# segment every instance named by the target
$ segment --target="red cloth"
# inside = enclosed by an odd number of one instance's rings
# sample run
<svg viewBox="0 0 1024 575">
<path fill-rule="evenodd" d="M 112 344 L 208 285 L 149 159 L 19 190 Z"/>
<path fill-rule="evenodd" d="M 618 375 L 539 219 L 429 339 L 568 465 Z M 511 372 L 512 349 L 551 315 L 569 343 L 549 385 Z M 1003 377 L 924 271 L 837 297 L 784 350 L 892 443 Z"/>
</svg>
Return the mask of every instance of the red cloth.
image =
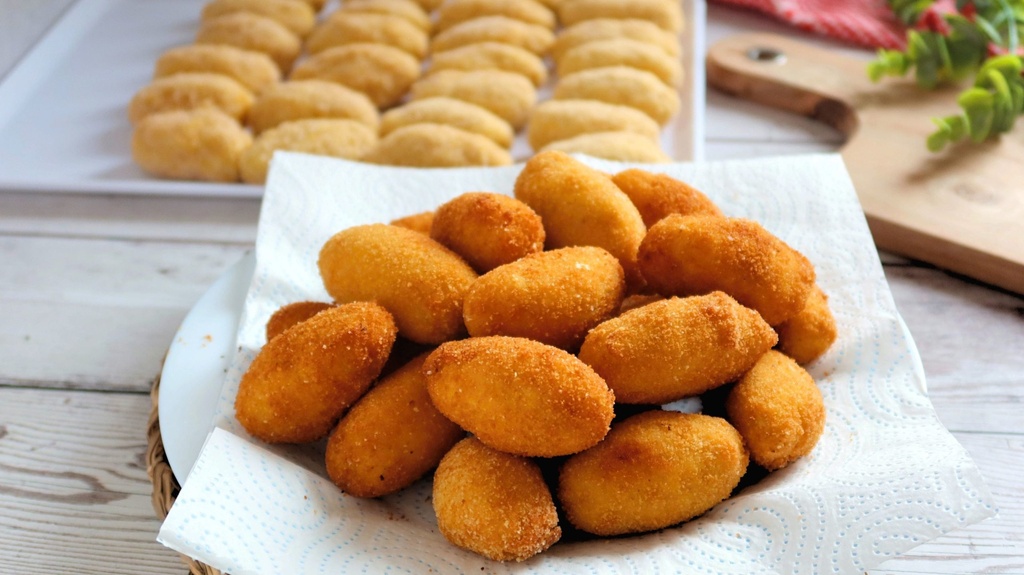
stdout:
<svg viewBox="0 0 1024 575">
<path fill-rule="evenodd" d="M 722 3 L 755 9 L 772 15 L 801 29 L 868 47 L 904 48 L 905 44 L 905 29 L 891 12 L 885 0 L 717 0 Z"/>
</svg>

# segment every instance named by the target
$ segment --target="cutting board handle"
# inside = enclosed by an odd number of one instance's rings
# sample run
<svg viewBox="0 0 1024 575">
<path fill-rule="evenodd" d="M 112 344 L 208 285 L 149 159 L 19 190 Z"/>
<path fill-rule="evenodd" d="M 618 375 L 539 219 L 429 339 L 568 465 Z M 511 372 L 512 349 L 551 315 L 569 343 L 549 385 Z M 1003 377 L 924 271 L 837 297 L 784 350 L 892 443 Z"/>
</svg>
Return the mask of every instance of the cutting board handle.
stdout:
<svg viewBox="0 0 1024 575">
<path fill-rule="evenodd" d="M 707 51 L 706 72 L 709 83 L 716 88 L 739 97 L 813 118 L 832 126 L 848 137 L 856 131 L 858 124 L 856 109 L 863 94 L 873 91 L 871 81 L 866 77 L 865 63 L 779 36 L 768 34 L 746 34 L 727 38 L 716 43 Z"/>
</svg>

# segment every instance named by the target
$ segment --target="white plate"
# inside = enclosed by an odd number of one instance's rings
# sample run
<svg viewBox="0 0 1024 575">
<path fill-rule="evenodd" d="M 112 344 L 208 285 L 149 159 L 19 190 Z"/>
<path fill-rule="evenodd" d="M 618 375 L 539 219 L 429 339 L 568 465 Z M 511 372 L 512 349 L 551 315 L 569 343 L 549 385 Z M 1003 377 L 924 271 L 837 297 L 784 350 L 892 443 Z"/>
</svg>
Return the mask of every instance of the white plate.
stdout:
<svg viewBox="0 0 1024 575">
<path fill-rule="evenodd" d="M 147 175 L 132 162 L 130 151 L 131 128 L 126 115 L 127 104 L 134 93 L 149 82 L 155 61 L 167 48 L 190 43 L 194 38 L 201 9 L 207 0 L 79 0 L 0 84 L 0 190 L 253 197 L 262 195 L 262 186 L 159 180 Z M 703 68 L 704 0 L 683 1 L 689 33 L 684 36 L 686 52 L 691 56 L 684 65 L 689 93 L 682 94 L 683 106 L 675 122 L 666 129 L 663 139 L 677 160 L 702 160 L 704 93 Z"/>
<path fill-rule="evenodd" d="M 183 321 L 171 344 L 163 366 L 159 397 L 159 413 L 161 434 L 167 458 L 178 481 L 182 483 L 196 460 L 211 427 L 224 377 L 232 358 L 237 326 L 240 318 L 245 297 L 255 266 L 255 256 L 251 251 L 225 272 L 200 298 Z"/>
</svg>

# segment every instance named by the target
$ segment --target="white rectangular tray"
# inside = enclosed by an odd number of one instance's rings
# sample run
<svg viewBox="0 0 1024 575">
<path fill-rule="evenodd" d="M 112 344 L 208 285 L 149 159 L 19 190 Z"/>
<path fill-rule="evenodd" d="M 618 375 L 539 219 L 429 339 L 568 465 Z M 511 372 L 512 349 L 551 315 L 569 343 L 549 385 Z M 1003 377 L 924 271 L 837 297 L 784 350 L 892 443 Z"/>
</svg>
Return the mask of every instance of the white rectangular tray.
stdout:
<svg viewBox="0 0 1024 575">
<path fill-rule="evenodd" d="M 126 114 L 127 103 L 136 91 L 149 82 L 156 59 L 170 47 L 191 43 L 198 27 L 199 15 L 206 0 L 78 0 L 0 83 L 0 191 L 76 192 L 205 196 L 261 197 L 262 186 L 162 180 L 149 176 L 133 163 L 130 152 L 131 127 Z M 688 31 L 683 35 L 686 77 L 682 108 L 675 122 L 665 129 L 665 145 L 677 160 L 698 160 L 702 157 L 704 94 L 703 63 L 704 0 L 684 0 Z"/>
</svg>

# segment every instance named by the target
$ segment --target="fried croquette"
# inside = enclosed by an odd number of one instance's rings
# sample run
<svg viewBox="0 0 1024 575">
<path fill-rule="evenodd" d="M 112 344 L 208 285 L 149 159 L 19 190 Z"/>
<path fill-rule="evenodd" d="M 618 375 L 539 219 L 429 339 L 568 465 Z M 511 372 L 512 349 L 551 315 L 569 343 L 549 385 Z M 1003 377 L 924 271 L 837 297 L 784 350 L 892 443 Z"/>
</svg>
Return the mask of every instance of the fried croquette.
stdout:
<svg viewBox="0 0 1024 575">
<path fill-rule="evenodd" d="M 366 154 L 378 141 L 377 134 L 365 125 L 353 119 L 306 119 L 286 122 L 263 132 L 256 137 L 253 145 L 241 155 L 239 167 L 242 180 L 248 183 L 261 184 L 265 182 L 273 153 L 278 150 L 301 152 L 316 155 L 356 160 Z"/>
<path fill-rule="evenodd" d="M 475 104 L 447 97 L 433 97 L 413 101 L 385 112 L 381 118 L 380 136 L 384 137 L 399 128 L 415 124 L 427 123 L 442 124 L 487 137 L 503 148 L 511 147 L 514 137 L 513 129 L 507 122 L 490 111 Z"/>
<path fill-rule="evenodd" d="M 239 178 L 239 159 L 244 150 L 252 144 L 252 136 L 232 118 L 213 108 L 205 108 L 194 110 L 176 110 L 148 115 L 135 126 L 132 138 L 132 159 L 145 171 L 156 176 L 165 178 L 219 182 L 236 182 Z"/>
<path fill-rule="evenodd" d="M 384 377 L 345 414 L 331 434 L 326 450 L 326 467 L 331 480 L 345 493 L 359 497 L 378 497 L 401 490 L 414 482 L 438 465 L 442 458 L 465 434 L 459 426 L 445 418 L 431 403 L 421 368 L 426 355 L 422 354 L 388 376 Z"/>
<path fill-rule="evenodd" d="M 331 308 L 334 304 L 322 302 L 308 301 L 301 301 L 287 304 L 275 311 L 268 320 L 265 330 L 267 342 L 287 329 L 312 317 L 323 310 Z"/>
<path fill-rule="evenodd" d="M 514 19 L 529 24 L 541 26 L 549 30 L 554 30 L 556 22 L 555 14 L 542 4 L 534 0 L 518 0 L 511 2 L 504 0 L 447 0 L 437 9 L 434 33 L 436 34 L 464 22 L 487 16 L 502 16 Z"/>
<path fill-rule="evenodd" d="M 680 85 L 682 78 L 682 68 L 679 60 L 667 55 L 660 49 L 648 43 L 628 38 L 617 38 L 590 42 L 580 45 L 564 53 L 557 66 L 558 76 L 565 77 L 581 71 L 615 66 L 624 66 L 646 71 L 653 74 L 669 87 L 675 88 Z"/>
<path fill-rule="evenodd" d="M 482 42 L 464 46 L 436 54 L 432 58 L 427 74 L 448 70 L 471 70 L 494 69 L 515 73 L 527 77 L 537 88 L 546 83 L 548 76 L 547 69 L 543 61 L 533 53 L 516 46 L 495 42 Z"/>
<path fill-rule="evenodd" d="M 542 218 L 546 233 L 546 247 L 551 249 L 564 247 L 589 245 L 603 248 L 617 258 L 625 273 L 628 293 L 633 292 L 644 284 L 637 265 L 637 249 L 646 231 L 641 216 L 625 194 L 618 189 L 607 175 L 586 166 L 562 152 L 552 151 L 538 154 L 528 160 L 516 180 L 514 187 L 515 197 L 530 206 Z"/>
<path fill-rule="evenodd" d="M 316 54 L 333 47 L 359 43 L 381 44 L 397 48 L 420 60 L 426 56 L 428 41 L 427 33 L 400 16 L 380 13 L 339 11 L 335 13 L 312 32 L 306 42 L 306 51 L 311 54 Z"/>
<path fill-rule="evenodd" d="M 757 360 L 777 342 L 776 334 L 755 311 L 743 306 L 721 291 L 706 295 L 656 301 L 598 325 L 587 335 L 578 357 L 593 368 L 607 383 L 620 403 L 641 404 L 662 404 L 699 394 L 736 379 L 754 365 Z"/>
<path fill-rule="evenodd" d="M 664 297 L 657 294 L 633 294 L 623 299 L 623 300 L 620 306 L 618 315 L 621 315 L 629 311 L 645 306 L 645 305 L 666 299 Z"/>
<path fill-rule="evenodd" d="M 388 14 L 403 18 L 424 32 L 429 33 L 431 28 L 430 18 L 424 9 L 412 0 L 347 0 L 338 8 L 338 12 Z"/>
<path fill-rule="evenodd" d="M 478 44 L 484 42 L 496 42 L 520 47 L 542 57 L 554 42 L 554 34 L 547 28 L 539 25 L 529 24 L 503 16 L 485 16 L 457 24 L 433 37 L 430 48 L 431 52 L 435 54 L 471 44 Z"/>
<path fill-rule="evenodd" d="M 418 59 L 399 49 L 384 44 L 356 43 L 329 48 L 310 57 L 299 64 L 290 77 L 295 80 L 318 79 L 335 82 L 367 95 L 378 108 L 389 107 L 400 100 L 419 76 L 420 64 Z"/>
<path fill-rule="evenodd" d="M 583 21 L 561 30 L 551 48 L 551 56 L 557 63 L 566 52 L 583 44 L 596 41 L 620 38 L 627 38 L 651 44 L 659 48 L 671 57 L 678 58 L 680 54 L 680 43 L 678 37 L 645 20 L 630 18 L 625 19 L 607 18 L 599 18 Z"/>
<path fill-rule="evenodd" d="M 649 227 L 671 214 L 702 214 L 714 216 L 724 215 L 715 203 L 704 194 L 686 183 L 667 175 L 653 173 L 638 169 L 628 169 L 613 175 L 612 180 L 630 199 L 640 212 L 645 224 Z"/>
<path fill-rule="evenodd" d="M 565 140 L 585 134 L 622 131 L 633 132 L 647 138 L 653 143 L 657 144 L 660 134 L 660 129 L 656 122 L 640 111 L 630 107 L 593 100 L 550 100 L 537 105 L 532 112 L 527 130 L 527 141 L 534 150 L 539 150 L 550 143 Z"/>
<path fill-rule="evenodd" d="M 496 561 L 523 561 L 547 549 L 561 537 L 556 507 L 538 465 L 531 460 L 491 449 L 474 438 L 466 438 L 451 449 L 441 462 L 434 476 L 432 499 L 439 529 L 448 542 Z"/>
<path fill-rule="evenodd" d="M 667 163 L 672 161 L 671 157 L 661 150 L 660 146 L 648 137 L 634 132 L 620 131 L 609 131 L 582 134 L 562 140 L 557 140 L 547 144 L 539 150 L 540 152 L 553 151 L 560 151 L 568 154 L 581 153 L 592 157 L 624 162 L 647 163 Z"/>
<path fill-rule="evenodd" d="M 230 77 L 213 73 L 182 73 L 171 76 L 156 79 L 135 93 L 129 104 L 128 111 L 129 120 L 134 124 L 150 114 L 175 110 L 189 110 L 201 108 L 215 108 L 238 121 L 243 121 L 255 99 L 252 93 L 244 86 Z"/>
<path fill-rule="evenodd" d="M 236 12 L 203 21 L 198 31 L 195 43 L 200 44 L 226 44 L 242 49 L 265 53 L 273 59 L 282 72 L 287 72 L 301 52 L 301 38 L 273 19 L 247 12 Z"/>
<path fill-rule="evenodd" d="M 703 415 L 656 410 L 632 416 L 615 425 L 602 443 L 567 460 L 560 470 L 557 491 L 558 498 L 570 523 L 587 532 L 605 536 L 652 531 L 691 519 L 704 513 L 729 496 L 745 473 L 749 460 L 739 433 L 723 419 Z"/>
<path fill-rule="evenodd" d="M 428 12 L 431 12 L 436 9 L 442 4 L 444 0 L 412 0 L 417 4 L 423 9 Z"/>
<path fill-rule="evenodd" d="M 250 109 L 248 119 L 253 131 L 258 134 L 285 122 L 313 118 L 327 118 L 350 119 L 361 123 L 375 133 L 379 129 L 380 115 L 374 103 L 364 94 L 336 83 L 319 80 L 286 81 L 268 89 L 261 94 Z"/>
<path fill-rule="evenodd" d="M 619 19 L 639 19 L 649 21 L 666 31 L 676 34 L 681 32 L 684 24 L 681 3 L 674 0 L 632 0 L 625 2 L 618 0 L 566 0 L 559 5 L 558 12 L 559 20 L 563 26 L 569 27 L 583 21 L 608 18 Z"/>
<path fill-rule="evenodd" d="M 411 96 L 412 101 L 434 97 L 447 97 L 465 101 L 487 109 L 507 122 L 516 130 L 524 126 L 537 97 L 536 90 L 530 80 L 520 74 L 493 69 L 470 71 L 446 70 L 432 74 L 421 79 L 412 85 Z"/>
<path fill-rule="evenodd" d="M 502 166 L 512 164 L 512 158 L 508 151 L 499 146 L 487 137 L 447 125 L 432 123 L 418 123 L 395 129 L 382 139 L 360 159 L 365 162 L 384 165 L 414 167 Z"/>
<path fill-rule="evenodd" d="M 623 271 L 617 259 L 602 248 L 583 246 L 563 248 L 534 254 L 494 269 L 479 278 L 466 294 L 463 307 L 463 317 L 470 335 L 474 337 L 497 335 L 525 337 L 567 350 L 576 350 L 589 330 L 615 314 L 623 300 L 625 288 Z"/>
<path fill-rule="evenodd" d="M 203 8 L 201 14 L 202 20 L 208 20 L 221 16 L 241 12 L 252 13 L 272 19 L 300 37 L 306 36 L 314 27 L 316 15 L 312 7 L 305 3 L 292 0 L 211 0 Z"/>
<path fill-rule="evenodd" d="M 613 416 L 614 396 L 605 383 L 593 370 L 574 356 L 562 350 L 530 339 L 499 336 L 472 338 L 444 343 L 429 355 L 423 367 L 431 400 L 442 413 L 490 447 L 509 453 L 526 456 L 551 457 L 579 452 L 598 443 L 606 434 Z"/>
<path fill-rule="evenodd" d="M 327 309 L 273 338 L 260 350 L 241 379 L 235 403 L 236 418 L 251 435 L 269 443 L 302 443 L 316 441 L 329 433 L 344 411 L 363 395 L 384 366 L 396 337 L 396 327 L 391 315 L 382 306 L 372 303 L 358 302 Z"/>
<path fill-rule="evenodd" d="M 641 270 L 650 287 L 663 295 L 689 295 L 721 290 L 733 297 L 742 304 L 759 312 L 768 324 L 775 326 L 796 315 L 803 307 L 815 281 L 815 270 L 807 258 L 752 220 L 702 215 L 680 215 L 672 214 L 650 228 L 640 247 L 638 256 Z"/>
<path fill-rule="evenodd" d="M 429 236 L 432 226 L 434 215 L 434 211 L 427 211 L 414 214 L 392 220 L 389 224 L 412 230 Z"/>
<path fill-rule="evenodd" d="M 540 217 L 525 204 L 511 197 L 496 193 L 470 192 L 456 197 L 442 205 L 436 210 L 430 232 L 431 237 L 461 256 L 479 273 L 485 273 L 529 255 L 543 250 L 545 234 Z"/>
<path fill-rule="evenodd" d="M 838 332 L 834 316 L 829 308 L 827 295 L 816 285 L 808 295 L 805 305 L 796 315 L 775 327 L 779 337 L 778 350 L 792 358 L 799 364 L 803 365 L 812 362 L 826 352 L 836 339 Z"/>
<path fill-rule="evenodd" d="M 779 352 L 770 350 L 738 381 L 726 400 L 727 417 L 740 433 L 754 461 L 769 470 L 779 469 L 810 453 L 823 433 L 826 414 L 823 398 L 812 377 L 792 359 Z"/>
<path fill-rule="evenodd" d="M 435 344 L 455 338 L 465 332 L 462 317 L 462 302 L 464 295 L 477 276 L 470 266 L 448 249 L 423 234 L 397 226 L 373 224 L 352 227 L 337 233 L 326 242 L 319 254 L 318 267 L 327 292 L 338 302 L 375 301 L 391 312 L 402 336 L 418 343 Z"/>
<path fill-rule="evenodd" d="M 220 74 L 232 78 L 254 93 L 258 93 L 264 89 L 279 82 L 281 78 L 281 72 L 271 58 L 263 53 L 240 49 L 229 45 L 187 45 L 170 49 L 161 55 L 155 65 L 154 78 L 160 78 L 183 73 L 200 72 Z"/>
<path fill-rule="evenodd" d="M 553 98 L 557 100 L 573 99 L 586 100 L 596 100 L 612 104 L 627 106 L 641 111 L 663 126 L 677 113 L 680 107 L 680 100 L 677 92 L 660 81 L 658 77 L 649 72 L 626 66 L 611 66 L 580 71 L 561 78 L 555 87 Z"/>
</svg>

